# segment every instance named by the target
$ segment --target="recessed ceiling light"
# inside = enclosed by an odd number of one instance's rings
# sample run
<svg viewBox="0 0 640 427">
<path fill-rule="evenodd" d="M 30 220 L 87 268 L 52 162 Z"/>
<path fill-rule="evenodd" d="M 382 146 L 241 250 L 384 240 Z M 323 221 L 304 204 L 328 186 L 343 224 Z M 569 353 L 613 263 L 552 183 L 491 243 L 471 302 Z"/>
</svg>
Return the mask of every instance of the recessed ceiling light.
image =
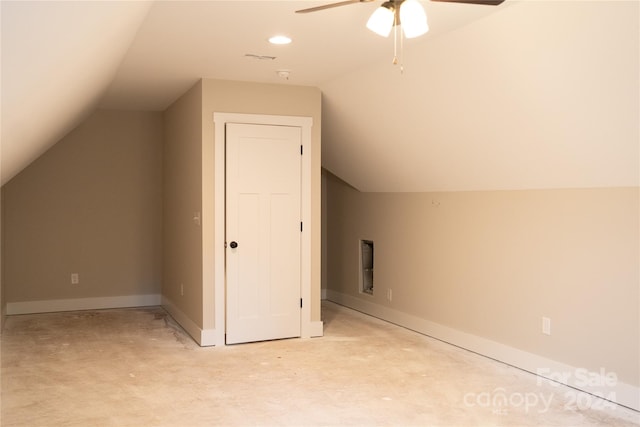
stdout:
<svg viewBox="0 0 640 427">
<path fill-rule="evenodd" d="M 275 35 L 277 36 L 270 37 L 269 40 L 270 43 L 275 44 L 281 45 L 288 44 L 292 42 L 292 39 L 286 36 L 282 35 Z"/>
</svg>

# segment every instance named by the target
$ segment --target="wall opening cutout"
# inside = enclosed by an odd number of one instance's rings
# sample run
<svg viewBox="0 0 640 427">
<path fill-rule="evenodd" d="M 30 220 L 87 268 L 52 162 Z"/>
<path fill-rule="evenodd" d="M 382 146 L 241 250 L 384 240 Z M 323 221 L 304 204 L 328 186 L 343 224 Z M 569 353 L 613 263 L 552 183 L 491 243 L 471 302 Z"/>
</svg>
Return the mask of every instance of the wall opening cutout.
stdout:
<svg viewBox="0 0 640 427">
<path fill-rule="evenodd" d="M 373 295 L 374 283 L 373 284 L 374 268 L 374 245 L 373 241 L 367 240 L 360 240 L 360 266 L 361 264 L 360 273 L 360 292 Z"/>
</svg>

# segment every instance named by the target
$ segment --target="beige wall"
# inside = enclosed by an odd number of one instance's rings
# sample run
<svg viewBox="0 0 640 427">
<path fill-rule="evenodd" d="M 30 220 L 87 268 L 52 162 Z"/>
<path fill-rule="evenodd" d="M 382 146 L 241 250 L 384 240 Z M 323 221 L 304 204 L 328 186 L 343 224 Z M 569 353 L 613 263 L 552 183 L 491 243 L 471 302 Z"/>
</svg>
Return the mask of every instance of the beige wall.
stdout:
<svg viewBox="0 0 640 427">
<path fill-rule="evenodd" d="M 6 303 L 4 295 L 3 276 L 4 272 L 2 267 L 3 265 L 3 259 L 2 255 L 4 243 L 2 236 L 2 231 L 4 226 L 2 221 L 3 215 L 2 216 L 3 209 L 2 198 L 2 191 L 0 191 L 0 335 L 3 329 L 5 319 L 6 311 Z"/>
<path fill-rule="evenodd" d="M 214 130 L 213 116 L 214 112 L 300 116 L 313 117 L 312 135 L 311 172 L 312 180 L 311 184 L 312 203 L 311 210 L 312 226 L 311 236 L 312 254 L 311 271 L 312 275 L 311 292 L 312 305 L 311 310 L 311 321 L 320 321 L 321 233 L 321 175 L 320 171 L 321 151 L 320 137 L 321 121 L 321 94 L 319 89 L 311 87 L 216 80 L 212 79 L 203 79 L 203 107 L 202 111 L 203 131 L 203 151 L 207 153 L 203 159 L 203 179 L 212 184 L 214 180 L 213 155 Z M 205 321 L 205 328 L 214 328 L 214 312 L 209 312 Z M 208 193 L 208 204 L 213 202 L 212 195 Z"/>
<path fill-rule="evenodd" d="M 202 326 L 202 241 L 201 228 L 193 221 L 194 213 L 202 212 L 202 170 L 201 166 L 202 124 L 202 84 L 199 82 L 164 112 L 163 185 L 164 189 L 163 208 L 163 222 L 164 242 L 162 295 L 167 299 L 198 326 Z"/>
<path fill-rule="evenodd" d="M 100 109 L 29 166 L 2 187 L 3 203 L 3 284 L 7 303 L 49 300 L 159 294 L 161 281 L 162 213 L 161 161 L 162 119 L 160 113 L 107 111 Z M 70 283 L 70 273 L 79 273 L 80 283 L 74 286 Z"/>
<path fill-rule="evenodd" d="M 195 327 L 206 332 L 215 329 L 214 273 L 212 254 L 215 235 L 203 233 L 203 228 L 194 224 L 193 217 L 195 212 L 213 212 L 215 208 L 214 200 L 215 174 L 214 141 L 214 112 L 301 116 L 313 117 L 312 144 L 312 320 L 320 320 L 320 196 L 320 151 L 321 97 L 319 89 L 307 87 L 203 79 L 165 111 L 164 174 L 164 268 L 163 297 L 181 312 L 174 314 L 192 334 L 196 334 Z M 180 284 L 184 285 L 184 295 L 180 296 Z"/>
<path fill-rule="evenodd" d="M 328 221 L 327 194 L 327 174 L 323 171 L 321 174 L 321 238 L 322 245 L 321 256 L 321 291 L 324 295 L 322 296 L 326 297 L 326 292 L 328 285 L 328 271 L 327 267 L 328 263 L 328 227 L 327 229 Z"/>
<path fill-rule="evenodd" d="M 640 385 L 639 242 L 639 188 L 626 188 L 426 193 L 361 193 L 327 173 L 328 285 L 330 291 L 389 308 L 565 364 L 596 371 L 603 368 L 618 375 L 619 380 L 635 386 Z M 375 245 L 374 297 L 358 293 L 358 243 L 359 239 L 373 240 Z M 541 316 L 551 318 L 552 336 L 541 335 Z M 385 298 L 390 287 L 393 291 L 391 303 Z"/>
</svg>

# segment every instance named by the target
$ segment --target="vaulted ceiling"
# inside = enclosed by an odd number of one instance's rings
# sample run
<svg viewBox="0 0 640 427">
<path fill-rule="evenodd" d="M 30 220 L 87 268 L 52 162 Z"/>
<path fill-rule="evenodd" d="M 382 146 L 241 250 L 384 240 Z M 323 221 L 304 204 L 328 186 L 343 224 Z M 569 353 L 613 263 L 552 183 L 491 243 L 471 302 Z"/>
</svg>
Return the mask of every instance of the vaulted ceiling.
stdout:
<svg viewBox="0 0 640 427">
<path fill-rule="evenodd" d="M 68 132 L 96 108 L 130 109 L 162 111 L 201 77 L 320 87 L 323 94 L 323 166 L 362 191 L 418 191 L 633 186 L 639 185 L 640 8 L 638 1 L 507 1 L 498 7 L 423 1 L 431 30 L 425 37 L 403 41 L 402 67 L 391 64 L 394 40 L 381 38 L 365 29 L 366 19 L 381 2 L 361 3 L 309 14 L 294 14 L 295 10 L 330 2 L 310 0 L 288 1 L 159 1 L 57 2 L 1 1 L 2 179 L 3 184 Z M 265 40 L 278 32 L 294 38 L 289 46 L 270 46 Z M 278 76 L 276 70 L 290 70 L 288 81 Z M 276 57 L 263 61 L 245 54 Z"/>
</svg>

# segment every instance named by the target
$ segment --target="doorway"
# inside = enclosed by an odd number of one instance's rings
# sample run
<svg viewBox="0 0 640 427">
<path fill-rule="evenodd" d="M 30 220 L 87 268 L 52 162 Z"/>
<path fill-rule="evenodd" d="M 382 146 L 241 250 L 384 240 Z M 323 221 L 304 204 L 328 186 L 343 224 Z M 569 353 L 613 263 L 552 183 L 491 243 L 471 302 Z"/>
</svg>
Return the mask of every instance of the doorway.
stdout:
<svg viewBox="0 0 640 427">
<path fill-rule="evenodd" d="M 300 337 L 300 238 L 302 227 L 300 203 L 301 189 L 301 131 L 300 127 L 228 123 L 226 129 L 226 343 L 230 344 L 296 337 Z"/>
<path fill-rule="evenodd" d="M 311 337 L 312 328 L 310 302 L 311 296 L 311 141 L 312 118 L 308 117 L 257 115 L 236 113 L 214 113 L 215 135 L 215 144 L 214 157 L 215 161 L 214 214 L 208 217 L 213 225 L 214 244 L 210 258 L 213 262 L 212 275 L 212 295 L 215 301 L 214 306 L 215 328 L 212 332 L 212 340 L 214 345 L 225 345 L 229 341 L 226 335 L 228 331 L 229 307 L 226 268 L 232 254 L 228 252 L 232 241 L 237 243 L 236 249 L 242 249 L 242 242 L 226 236 L 227 213 L 226 208 L 226 160 L 228 154 L 226 144 L 227 128 L 237 125 L 263 125 L 267 127 L 289 127 L 298 129 L 300 140 L 297 151 L 300 161 L 300 197 L 299 202 L 300 222 L 296 229 L 299 234 L 299 291 L 297 303 L 298 314 L 295 335 L 304 338 Z M 317 326 L 314 321 L 313 330 Z M 250 341 L 257 339 L 249 337 Z M 205 279 L 205 284 L 209 281 Z"/>
</svg>

